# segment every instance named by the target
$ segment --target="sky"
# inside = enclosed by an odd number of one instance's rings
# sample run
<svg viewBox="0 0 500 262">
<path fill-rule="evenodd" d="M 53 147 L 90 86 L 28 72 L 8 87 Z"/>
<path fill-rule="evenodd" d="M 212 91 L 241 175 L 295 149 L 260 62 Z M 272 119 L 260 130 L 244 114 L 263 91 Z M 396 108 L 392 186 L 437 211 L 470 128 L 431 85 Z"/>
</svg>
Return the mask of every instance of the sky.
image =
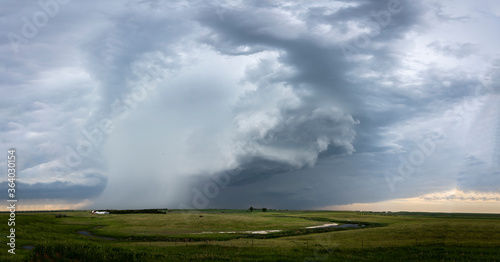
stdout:
<svg viewBox="0 0 500 262">
<path fill-rule="evenodd" d="M 7 149 L 16 149 L 18 208 L 22 210 L 73 209 L 203 208 L 255 208 L 500 213 L 500 15 L 500 3 L 485 0 L 455 1 L 367 0 L 345 1 L 172 1 L 150 0 L 109 1 L 42 0 L 38 1 L 0 1 L 0 148 L 4 153 L 0 166 L 7 168 Z M 7 192 L 7 174 L 0 178 L 0 187 Z"/>
</svg>

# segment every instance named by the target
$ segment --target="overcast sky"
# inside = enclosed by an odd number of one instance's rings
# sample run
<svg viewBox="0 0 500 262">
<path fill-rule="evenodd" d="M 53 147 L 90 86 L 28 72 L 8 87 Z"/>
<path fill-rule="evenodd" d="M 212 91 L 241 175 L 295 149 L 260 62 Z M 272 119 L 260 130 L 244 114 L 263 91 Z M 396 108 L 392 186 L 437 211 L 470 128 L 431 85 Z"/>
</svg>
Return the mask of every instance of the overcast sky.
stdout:
<svg viewBox="0 0 500 262">
<path fill-rule="evenodd" d="M 18 165 L 17 194 L 25 209 L 82 208 L 238 208 L 258 207 L 298 209 L 350 209 L 413 210 L 438 211 L 500 212 L 500 4 L 495 1 L 384 1 L 162 1 L 158 0 L 102 1 L 4 1 L 0 10 L 0 107 L 0 150 L 16 148 Z M 7 175 L 0 180 L 6 191 Z M 0 166 L 8 165 L 4 156 Z"/>
</svg>

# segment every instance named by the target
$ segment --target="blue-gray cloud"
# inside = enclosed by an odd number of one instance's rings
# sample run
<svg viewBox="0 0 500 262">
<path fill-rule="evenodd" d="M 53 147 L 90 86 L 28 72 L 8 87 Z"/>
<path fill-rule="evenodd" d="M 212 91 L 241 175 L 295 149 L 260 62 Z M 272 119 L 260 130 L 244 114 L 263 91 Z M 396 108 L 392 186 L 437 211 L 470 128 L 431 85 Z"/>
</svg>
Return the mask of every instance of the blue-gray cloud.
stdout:
<svg viewBox="0 0 500 262">
<path fill-rule="evenodd" d="M 267 203 L 269 207 L 306 208 L 416 196 L 456 187 L 466 190 L 494 191 L 498 186 L 497 149 L 479 145 L 496 143 L 498 135 L 494 131 L 498 117 L 498 54 L 494 51 L 499 39 L 485 32 L 494 32 L 500 25 L 481 9 L 469 11 L 460 5 L 453 8 L 441 3 L 388 0 L 294 2 L 278 1 L 211 2 L 201 1 L 139 1 L 99 3 L 53 0 L 51 9 L 35 3 L 17 3 L 2 9 L 0 53 L 5 59 L 0 62 L 0 90 L 9 96 L 0 97 L 0 116 L 1 150 L 14 147 L 18 150 L 20 181 L 29 192 L 23 196 L 30 199 L 65 198 L 72 189 L 79 193 L 72 198 L 81 200 L 104 192 L 98 203 L 104 207 L 138 207 L 144 204 L 177 207 L 179 203 L 188 203 L 211 182 L 210 177 L 230 173 L 230 181 L 206 201 L 207 206 L 236 207 Z M 450 28 L 463 29 L 464 34 L 450 34 Z M 27 40 L 13 43 L 13 35 Z M 87 174 L 103 174 L 97 179 Z M 434 148 L 426 151 L 422 144 Z"/>
</svg>

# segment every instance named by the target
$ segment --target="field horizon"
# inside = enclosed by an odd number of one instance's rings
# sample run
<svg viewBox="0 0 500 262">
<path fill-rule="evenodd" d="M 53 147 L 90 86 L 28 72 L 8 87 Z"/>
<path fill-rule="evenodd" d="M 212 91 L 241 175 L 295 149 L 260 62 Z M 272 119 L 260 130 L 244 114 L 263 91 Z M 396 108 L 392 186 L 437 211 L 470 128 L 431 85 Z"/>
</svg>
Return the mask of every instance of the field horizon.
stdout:
<svg viewBox="0 0 500 262">
<path fill-rule="evenodd" d="M 465 261 L 498 261 L 500 252 L 500 214 L 397 212 L 290 210 L 257 210 L 251 211 L 243 209 L 214 209 L 192 210 L 149 209 L 142 212 L 135 210 L 114 210 L 119 212 L 103 215 L 91 214 L 88 210 L 19 212 L 16 217 L 16 255 L 3 252 L 0 260 L 19 261 L 209 261 L 389 261 L 395 260 L 416 261 L 440 261 L 444 260 Z M 1 219 L 7 219 L 6 213 L 0 213 Z M 3 231 L 7 231 L 7 225 L 1 225 Z"/>
<path fill-rule="evenodd" d="M 271 208 L 266 210 L 269 211 L 308 212 L 354 212 L 377 213 L 412 213 L 435 214 L 485 214 L 500 215 L 500 212 L 458 212 L 436 211 L 407 211 L 403 210 L 397 211 L 387 211 L 365 210 L 338 210 L 316 209 L 273 209 Z M 108 208 L 104 209 L 54 209 L 32 210 L 16 210 L 16 213 L 43 212 L 91 212 L 92 210 L 99 211 L 122 211 L 145 210 L 160 210 L 183 211 L 191 211 L 214 210 L 236 210 L 249 211 L 249 209 L 239 208 L 216 208 L 194 209 L 158 208 L 150 208 L 146 209 L 136 208 L 125 209 L 121 208 L 119 209 Z M 0 211 L 0 213 L 8 213 L 11 211 Z M 261 212 L 259 208 L 255 208 L 256 212 Z"/>
</svg>

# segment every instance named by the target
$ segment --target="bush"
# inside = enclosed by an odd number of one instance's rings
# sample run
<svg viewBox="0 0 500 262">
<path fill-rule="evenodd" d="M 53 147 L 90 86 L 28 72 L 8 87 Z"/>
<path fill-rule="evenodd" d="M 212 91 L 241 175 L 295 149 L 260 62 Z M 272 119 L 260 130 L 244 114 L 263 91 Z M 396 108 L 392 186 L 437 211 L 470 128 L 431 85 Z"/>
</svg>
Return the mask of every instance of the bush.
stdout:
<svg viewBox="0 0 500 262">
<path fill-rule="evenodd" d="M 157 209 L 142 209 L 138 210 L 105 210 L 107 211 L 111 214 L 166 214 L 166 211 L 161 210 Z"/>
</svg>

